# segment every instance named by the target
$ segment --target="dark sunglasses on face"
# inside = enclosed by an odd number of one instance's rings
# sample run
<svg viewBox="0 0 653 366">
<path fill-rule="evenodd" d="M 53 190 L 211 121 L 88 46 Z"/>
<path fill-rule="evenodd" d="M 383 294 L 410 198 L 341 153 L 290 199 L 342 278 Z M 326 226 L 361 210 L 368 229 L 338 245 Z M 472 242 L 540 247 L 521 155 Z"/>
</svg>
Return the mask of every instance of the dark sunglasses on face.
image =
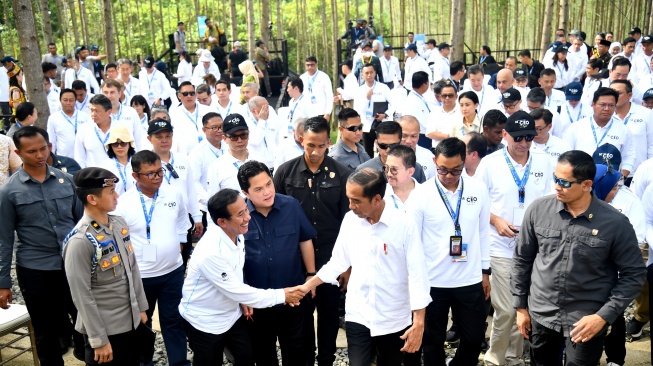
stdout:
<svg viewBox="0 0 653 366">
<path fill-rule="evenodd" d="M 196 94 L 195 90 L 190 92 L 181 92 L 180 94 L 185 97 L 190 96 L 195 96 Z"/>
<path fill-rule="evenodd" d="M 400 145 L 400 142 L 389 144 L 381 143 L 377 142 L 378 148 L 382 150 L 385 150 L 393 148 Z"/>
<path fill-rule="evenodd" d="M 558 178 L 553 173 L 553 178 L 554 184 L 557 184 L 566 189 L 569 188 L 575 183 L 579 184 L 583 182 L 583 180 L 581 180 L 571 181 Z"/>
<path fill-rule="evenodd" d="M 146 173 L 134 172 L 138 175 L 145 175 L 148 179 L 152 180 L 156 178 L 161 177 L 165 174 L 165 170 L 163 168 L 151 173 Z"/>
<path fill-rule="evenodd" d="M 436 169 L 439 175 L 446 176 L 447 174 L 451 174 L 453 176 L 458 176 L 462 174 L 463 170 L 463 168 L 453 169 L 451 170 L 444 167 L 436 166 Z"/>
<path fill-rule="evenodd" d="M 342 128 L 354 133 L 358 131 L 363 129 L 363 125 L 361 123 L 361 125 L 345 127 L 342 127 Z"/>
<path fill-rule="evenodd" d="M 232 141 L 238 141 L 238 139 L 240 139 L 244 141 L 248 139 L 249 135 L 249 132 L 248 132 L 246 133 L 245 133 L 237 135 L 227 135 L 228 138 Z"/>
<path fill-rule="evenodd" d="M 129 142 L 116 142 L 109 145 L 114 148 L 117 147 L 125 147 L 129 145 Z"/>
<path fill-rule="evenodd" d="M 534 141 L 533 140 L 535 136 L 533 135 L 521 135 L 523 136 L 513 137 L 513 138 L 515 142 L 520 142 L 525 139 L 528 142 Z"/>
</svg>

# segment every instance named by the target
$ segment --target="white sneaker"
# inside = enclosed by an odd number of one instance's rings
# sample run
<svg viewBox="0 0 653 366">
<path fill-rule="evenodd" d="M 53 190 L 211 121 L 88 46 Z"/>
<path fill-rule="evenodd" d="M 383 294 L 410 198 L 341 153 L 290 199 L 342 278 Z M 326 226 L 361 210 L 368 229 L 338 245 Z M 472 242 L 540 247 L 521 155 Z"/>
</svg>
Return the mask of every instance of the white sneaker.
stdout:
<svg viewBox="0 0 653 366">
<path fill-rule="evenodd" d="M 454 358 L 448 357 L 446 360 L 446 365 L 448 366 L 452 360 Z"/>
<path fill-rule="evenodd" d="M 611 363 L 607 363 L 607 366 L 622 366 L 618 364 L 613 362 L 609 362 Z"/>
</svg>

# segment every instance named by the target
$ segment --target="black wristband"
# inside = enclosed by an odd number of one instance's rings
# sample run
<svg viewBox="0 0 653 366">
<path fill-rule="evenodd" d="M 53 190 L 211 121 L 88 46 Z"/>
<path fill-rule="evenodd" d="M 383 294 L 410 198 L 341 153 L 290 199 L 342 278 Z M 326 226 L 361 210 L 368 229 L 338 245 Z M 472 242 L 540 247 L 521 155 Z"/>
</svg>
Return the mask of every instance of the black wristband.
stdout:
<svg viewBox="0 0 653 366">
<path fill-rule="evenodd" d="M 484 269 L 482 269 L 482 274 L 487 275 L 491 275 L 491 268 L 486 269 L 488 270 Z"/>
<path fill-rule="evenodd" d="M 316 274 L 316 272 L 306 272 L 306 277 L 313 276 L 317 275 Z"/>
</svg>

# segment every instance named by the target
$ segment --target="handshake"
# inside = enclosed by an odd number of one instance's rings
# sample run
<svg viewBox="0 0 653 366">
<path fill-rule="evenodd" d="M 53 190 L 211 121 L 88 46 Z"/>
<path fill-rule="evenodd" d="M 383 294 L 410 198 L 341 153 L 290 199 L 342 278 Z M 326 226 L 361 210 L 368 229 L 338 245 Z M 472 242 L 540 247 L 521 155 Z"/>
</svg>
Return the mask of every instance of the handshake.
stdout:
<svg viewBox="0 0 653 366">
<path fill-rule="evenodd" d="M 311 292 L 311 289 L 305 284 L 289 288 L 284 288 L 285 298 L 285 303 L 293 307 L 300 305 L 300 300 L 304 298 L 307 293 Z"/>
</svg>

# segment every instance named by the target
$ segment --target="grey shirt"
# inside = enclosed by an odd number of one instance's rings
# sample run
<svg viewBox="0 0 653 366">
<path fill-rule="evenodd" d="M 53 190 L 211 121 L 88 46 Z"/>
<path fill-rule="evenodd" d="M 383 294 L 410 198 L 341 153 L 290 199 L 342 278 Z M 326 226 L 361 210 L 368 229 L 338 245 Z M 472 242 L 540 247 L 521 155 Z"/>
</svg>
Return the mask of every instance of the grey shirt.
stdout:
<svg viewBox="0 0 653 366">
<path fill-rule="evenodd" d="M 178 29 L 174 33 L 175 48 L 177 52 L 188 51 L 188 49 L 186 43 L 186 33 Z M 181 49 L 177 49 L 176 42 L 179 42 Z"/>
<path fill-rule="evenodd" d="M 369 160 L 370 160 L 370 156 L 366 153 L 364 147 L 360 143 L 356 143 L 357 152 L 355 152 L 341 140 L 338 141 L 331 150 L 328 155 L 341 164 L 346 166 L 351 169 L 355 169 L 361 164 Z"/>
<path fill-rule="evenodd" d="M 34 179 L 21 168 L 0 188 L 0 258 L 0 288 L 11 288 L 10 272 L 14 242 L 14 230 L 20 240 L 16 252 L 16 262 L 18 266 L 39 270 L 62 270 L 61 246 L 64 239 L 83 215 L 83 206 L 75 195 L 72 176 L 47 165 L 47 178 L 41 183 Z"/>
<path fill-rule="evenodd" d="M 646 271 L 634 230 L 627 217 L 593 195 L 589 208 L 582 214 L 575 218 L 567 211 L 564 204 L 556 199 L 555 194 L 535 200 L 526 211 L 522 227 L 516 242 L 511 280 L 511 287 L 514 308 L 528 308 L 533 320 L 548 328 L 562 333 L 568 338 L 573 325 L 584 316 L 597 314 L 611 325 L 642 289 Z"/>
<path fill-rule="evenodd" d="M 376 157 L 360 165 L 357 169 L 368 167 L 379 171 L 383 171 L 383 165 L 381 161 L 379 156 Z M 420 184 L 426 181 L 426 178 L 423 167 L 420 164 L 416 162 L 415 171 L 412 177 Z"/>
<path fill-rule="evenodd" d="M 108 336 L 125 333 L 137 328 L 141 320 L 140 313 L 149 309 L 127 224 L 122 217 L 109 215 L 109 227 L 101 225 L 85 214 L 71 234 L 64 246 L 63 253 L 66 273 L 73 301 L 78 311 L 75 329 L 87 335 L 92 348 L 97 348 L 109 342 Z M 87 233 L 95 239 L 96 244 L 88 238 Z M 96 248 L 99 243 L 101 252 Z"/>
</svg>

